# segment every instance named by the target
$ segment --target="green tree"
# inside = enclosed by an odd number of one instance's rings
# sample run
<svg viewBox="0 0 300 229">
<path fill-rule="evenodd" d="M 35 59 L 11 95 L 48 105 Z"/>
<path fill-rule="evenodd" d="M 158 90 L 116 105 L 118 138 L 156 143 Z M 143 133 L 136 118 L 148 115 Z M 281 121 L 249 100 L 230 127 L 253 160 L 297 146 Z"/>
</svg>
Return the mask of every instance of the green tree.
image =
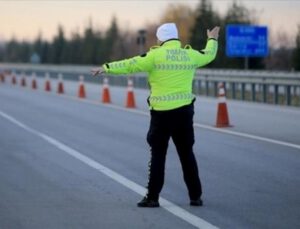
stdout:
<svg viewBox="0 0 300 229">
<path fill-rule="evenodd" d="M 14 38 L 11 39 L 13 40 L 11 40 L 6 44 L 4 54 L 4 61 L 9 62 L 29 62 L 31 53 L 32 51 L 32 45 L 28 42 L 25 41 L 19 42 Z"/>
<path fill-rule="evenodd" d="M 42 52 L 42 48 L 43 42 L 42 35 L 40 32 L 37 37 L 33 43 L 33 52 L 37 53 L 40 57 Z"/>
<path fill-rule="evenodd" d="M 299 71 L 300 69 L 300 23 L 298 26 L 298 30 L 296 38 L 296 46 L 293 52 L 293 66 L 295 70 Z"/>
<path fill-rule="evenodd" d="M 42 62 L 42 58 L 43 46 L 43 41 L 41 32 L 40 32 L 37 37 L 32 44 L 32 46 L 31 55 L 35 54 L 34 53 L 38 55 L 40 59 L 41 63 Z"/>
<path fill-rule="evenodd" d="M 50 46 L 49 42 L 45 41 L 43 41 L 41 47 L 41 54 L 40 52 L 41 63 L 49 63 L 51 62 L 50 55 L 50 48 L 51 44 Z"/>
<path fill-rule="evenodd" d="M 83 40 L 83 47 L 82 51 L 83 55 L 82 63 L 87 64 L 99 64 L 100 59 L 102 55 L 103 54 L 99 52 L 101 51 L 102 40 L 100 32 L 97 32 L 93 30 L 92 26 L 92 22 L 90 21 L 88 28 L 85 29 Z"/>
<path fill-rule="evenodd" d="M 5 49 L 4 60 L 7 62 L 19 62 L 20 60 L 18 59 L 19 49 L 18 41 L 13 37 L 7 44 L 6 42 Z"/>
<path fill-rule="evenodd" d="M 4 61 L 5 49 L 4 44 L 0 44 L 0 61 L 3 62 Z"/>
<path fill-rule="evenodd" d="M 235 0 L 234 0 L 231 5 L 228 9 L 227 13 L 224 19 L 225 23 L 228 24 L 249 24 L 252 22 L 251 17 L 250 11 L 243 5 L 239 2 Z"/>
<path fill-rule="evenodd" d="M 51 52 L 50 54 L 51 58 L 51 62 L 56 64 L 60 64 L 64 62 L 64 60 L 66 53 L 66 43 L 65 34 L 62 26 L 59 25 L 58 28 L 58 34 L 54 37 L 53 42 L 51 46 Z"/>
<path fill-rule="evenodd" d="M 105 61 L 109 61 L 112 60 L 114 55 L 113 51 L 117 52 L 119 51 L 115 48 L 118 41 L 120 37 L 119 32 L 119 30 L 116 17 L 113 17 L 109 28 L 106 33 L 104 40 L 104 45 L 103 50 L 105 54 L 104 57 Z"/>
<path fill-rule="evenodd" d="M 83 55 L 83 41 L 78 31 L 72 33 L 70 41 L 68 41 L 68 47 L 67 45 L 68 54 L 67 63 L 77 64 L 81 64 L 82 63 Z"/>
<path fill-rule="evenodd" d="M 32 45 L 28 42 L 24 41 L 20 44 L 19 45 L 19 55 L 18 53 L 20 60 L 20 61 L 25 63 L 30 62 L 30 58 L 32 53 Z"/>
<path fill-rule="evenodd" d="M 95 55 L 94 59 L 93 64 L 98 64 L 98 65 L 103 63 L 105 62 L 104 57 L 103 41 L 102 34 L 98 31 L 96 31 L 95 34 L 94 47 Z"/>
<path fill-rule="evenodd" d="M 51 43 L 42 40 L 41 39 L 40 44 L 34 43 L 38 41 L 36 40 L 32 45 L 32 50 L 33 54 L 34 52 L 38 53 L 38 54 L 40 58 L 41 63 L 51 63 L 51 58 L 50 54 L 51 48 Z M 36 51 L 37 50 L 39 51 Z"/>
</svg>

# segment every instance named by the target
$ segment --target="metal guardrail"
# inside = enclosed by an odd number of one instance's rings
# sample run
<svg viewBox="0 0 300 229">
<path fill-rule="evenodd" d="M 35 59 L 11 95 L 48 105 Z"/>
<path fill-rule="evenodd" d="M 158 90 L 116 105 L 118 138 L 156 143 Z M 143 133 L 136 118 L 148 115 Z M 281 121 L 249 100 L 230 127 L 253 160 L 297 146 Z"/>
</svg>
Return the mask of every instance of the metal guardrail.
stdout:
<svg viewBox="0 0 300 229">
<path fill-rule="evenodd" d="M 257 71 L 245 71 L 223 70 L 205 70 L 200 72 L 197 75 L 194 82 L 197 93 L 201 94 L 217 96 L 217 86 L 219 82 L 223 82 L 225 85 L 227 93 L 227 97 L 234 99 L 247 100 L 266 103 L 281 104 L 299 106 L 300 104 L 300 72 L 279 72 Z"/>
<path fill-rule="evenodd" d="M 300 72 L 283 72 L 261 71 L 229 70 L 221 70 L 199 69 L 196 74 L 193 85 L 193 90 L 195 94 L 210 96 L 217 96 L 218 90 L 218 83 L 223 82 L 225 85 L 227 98 L 232 99 L 257 102 L 278 104 L 300 106 Z M 7 70 L 19 73 L 23 72 L 27 75 L 31 75 L 34 71 L 40 77 L 44 76 L 46 72 L 49 73 L 51 78 L 56 78 L 59 73 L 63 74 L 65 79 L 78 80 L 78 75 L 84 75 L 86 81 L 102 83 L 102 77 L 90 77 L 90 71 L 94 66 L 53 65 L 12 64 L 4 63 L 0 63 L 0 71 Z M 148 82 L 145 74 L 135 74 L 131 76 L 134 81 L 135 88 L 148 88 Z M 117 86 L 127 86 L 127 81 L 126 77 L 118 76 L 110 76 L 110 84 Z"/>
</svg>

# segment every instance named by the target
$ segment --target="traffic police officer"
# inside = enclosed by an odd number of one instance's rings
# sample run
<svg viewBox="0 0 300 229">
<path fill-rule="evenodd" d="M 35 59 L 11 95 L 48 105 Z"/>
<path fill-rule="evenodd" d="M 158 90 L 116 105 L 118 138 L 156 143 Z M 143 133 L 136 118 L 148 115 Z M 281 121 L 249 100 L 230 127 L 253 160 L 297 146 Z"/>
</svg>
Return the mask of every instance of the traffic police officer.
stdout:
<svg viewBox="0 0 300 229">
<path fill-rule="evenodd" d="M 92 69 L 92 74 L 95 75 L 103 73 L 114 74 L 127 74 L 139 72 L 147 72 L 150 89 L 150 94 L 148 101 L 151 116 L 150 127 L 147 136 L 147 141 L 151 148 L 151 158 L 149 164 L 149 177 L 146 196 L 138 203 L 138 207 L 159 207 L 159 195 L 163 187 L 164 179 L 165 162 L 169 139 L 172 138 L 177 150 L 182 167 L 184 180 L 187 186 L 191 206 L 202 206 L 203 203 L 201 197 L 202 191 L 197 164 L 193 151 L 194 137 L 193 121 L 195 96 L 192 93 L 192 83 L 196 69 L 206 65 L 215 59 L 218 45 L 219 26 L 207 31 L 208 40 L 205 48 L 200 51 L 194 50 L 189 44 L 182 48 L 178 36 L 177 26 L 173 23 L 166 23 L 159 27 L 156 34 L 158 39 L 159 45 L 152 48 L 145 54 L 131 58 L 104 64 L 100 67 Z"/>
</svg>

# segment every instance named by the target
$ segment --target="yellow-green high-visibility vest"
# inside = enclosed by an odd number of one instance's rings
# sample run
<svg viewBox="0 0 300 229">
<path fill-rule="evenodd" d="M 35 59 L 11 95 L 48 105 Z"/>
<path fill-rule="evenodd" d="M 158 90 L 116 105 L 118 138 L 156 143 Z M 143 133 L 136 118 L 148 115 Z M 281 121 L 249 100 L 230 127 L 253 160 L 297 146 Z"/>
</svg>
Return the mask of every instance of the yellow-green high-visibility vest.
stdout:
<svg viewBox="0 0 300 229">
<path fill-rule="evenodd" d="M 217 41 L 213 39 L 208 39 L 205 49 L 199 51 L 192 49 L 189 44 L 182 49 L 180 40 L 175 39 L 164 42 L 161 46 L 154 46 L 145 54 L 128 59 L 104 64 L 103 67 L 106 73 L 113 74 L 127 74 L 141 72 L 147 72 L 150 89 L 149 103 L 150 109 L 162 111 L 165 110 L 171 110 L 191 103 L 195 96 L 192 93 L 192 84 L 196 69 L 206 65 L 215 59 L 217 51 L 218 45 Z"/>
</svg>

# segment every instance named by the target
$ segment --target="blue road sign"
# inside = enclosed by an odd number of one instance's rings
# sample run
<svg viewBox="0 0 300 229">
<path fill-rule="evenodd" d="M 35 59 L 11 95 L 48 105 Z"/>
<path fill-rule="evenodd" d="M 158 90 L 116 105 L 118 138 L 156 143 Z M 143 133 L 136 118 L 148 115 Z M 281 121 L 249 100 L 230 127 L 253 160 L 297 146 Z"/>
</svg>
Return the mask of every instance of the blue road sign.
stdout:
<svg viewBox="0 0 300 229">
<path fill-rule="evenodd" d="M 230 57 L 264 57 L 268 55 L 268 30 L 266 26 L 262 26 L 240 25 L 226 25 L 226 55 Z"/>
</svg>

